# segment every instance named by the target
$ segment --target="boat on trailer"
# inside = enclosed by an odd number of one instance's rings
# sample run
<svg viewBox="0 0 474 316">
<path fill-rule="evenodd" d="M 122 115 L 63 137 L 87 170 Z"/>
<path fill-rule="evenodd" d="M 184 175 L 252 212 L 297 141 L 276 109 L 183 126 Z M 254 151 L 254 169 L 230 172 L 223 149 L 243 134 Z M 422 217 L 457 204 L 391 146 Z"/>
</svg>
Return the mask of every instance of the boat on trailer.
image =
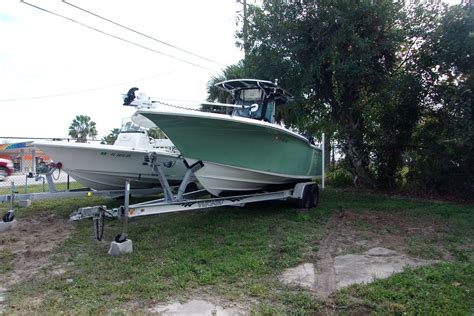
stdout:
<svg viewBox="0 0 474 316">
<path fill-rule="evenodd" d="M 180 154 L 169 139 L 154 139 L 149 136 L 147 130 L 127 119 L 123 124 L 120 132 L 113 145 L 84 143 L 78 143 L 58 141 L 35 141 L 34 145 L 50 156 L 57 165 L 75 180 L 85 186 L 95 190 L 123 190 L 126 180 L 130 180 L 130 184 L 133 189 L 142 189 L 160 186 L 160 182 L 149 167 L 143 164 L 144 159 L 149 153 L 155 152 L 158 160 L 164 166 L 163 170 L 171 186 L 180 183 L 186 172 L 186 168 Z"/>
<path fill-rule="evenodd" d="M 131 118 L 135 123 L 146 124 L 144 117 L 160 128 L 172 141 L 181 153 L 190 166 L 200 161 L 204 166 L 195 172 L 195 176 L 206 190 L 216 196 L 226 192 L 238 192 L 242 193 L 280 188 L 311 180 L 321 174 L 322 152 L 311 140 L 276 123 L 275 118 L 276 108 L 290 100 L 293 96 L 273 82 L 253 79 L 237 79 L 217 83 L 216 87 L 230 94 L 235 101 L 235 104 L 203 103 L 201 110 L 185 110 L 175 107 L 155 106 L 155 102 L 142 96 L 137 98 L 132 97 L 136 90 L 130 91 L 128 105 L 137 105 L 137 113 Z M 219 107 L 227 109 L 226 113 L 206 112 L 202 109 L 206 107 L 211 108 Z"/>
</svg>

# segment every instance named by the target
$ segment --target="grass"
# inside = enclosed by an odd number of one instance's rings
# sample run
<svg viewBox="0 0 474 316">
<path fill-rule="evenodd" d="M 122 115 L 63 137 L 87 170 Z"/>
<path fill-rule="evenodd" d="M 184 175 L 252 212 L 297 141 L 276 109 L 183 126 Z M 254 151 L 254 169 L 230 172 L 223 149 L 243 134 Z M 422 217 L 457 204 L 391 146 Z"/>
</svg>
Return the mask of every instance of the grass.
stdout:
<svg viewBox="0 0 474 316">
<path fill-rule="evenodd" d="M 46 272 L 37 278 L 16 285 L 9 290 L 8 299 L 16 303 L 6 312 L 55 314 L 60 312 L 106 314 L 131 312 L 126 306 L 141 306 L 142 311 L 156 303 L 178 298 L 215 297 L 229 301 L 252 303 L 252 310 L 258 315 L 300 315 L 330 312 L 349 313 L 356 311 L 364 313 L 452 314 L 470 314 L 473 307 L 473 275 L 474 263 L 472 249 L 474 218 L 474 206 L 468 205 L 329 190 L 322 193 L 319 207 L 308 211 L 299 211 L 282 202 L 249 205 L 244 208 L 230 208 L 171 214 L 140 218 L 129 223 L 129 235 L 134 244 L 134 252 L 130 255 L 112 258 L 106 255 L 109 243 L 120 230 L 120 224 L 115 221 L 107 222 L 104 237 L 106 242 L 94 242 L 91 221 L 75 223 L 75 232 L 55 251 L 54 264 L 65 267 L 66 274 L 54 276 Z M 413 236 L 409 248 L 436 260 L 437 252 L 423 253 L 422 249 L 450 252 L 454 261 L 406 271 L 385 280 L 380 280 L 369 285 L 358 285 L 335 293 L 330 303 L 319 300 L 306 291 L 283 286 L 278 281 L 278 275 L 285 269 L 304 262 L 317 250 L 317 244 L 323 237 L 326 222 L 334 211 L 344 209 L 369 211 L 378 214 L 390 213 L 405 218 L 428 217 L 447 224 L 440 241 Z M 34 202 L 28 209 L 18 209 L 15 213 L 18 219 L 54 213 L 65 218 L 78 207 L 105 203 L 110 207 L 119 205 L 120 201 L 92 198 Z M 6 253 L 0 256 L 0 269 L 6 269 L 13 258 Z M 40 297 L 39 304 L 31 304 L 31 299 Z M 358 221 L 358 225 L 365 230 L 366 224 Z M 1 212 L 7 208 L 0 205 Z"/>
<path fill-rule="evenodd" d="M 43 184 L 37 184 L 34 180 L 30 179 L 28 186 L 20 185 L 15 185 L 15 193 L 20 194 L 38 193 L 43 192 L 49 192 L 49 188 L 47 183 Z M 57 191 L 63 191 L 68 190 L 68 185 L 65 181 L 64 183 L 55 183 L 55 187 Z M 69 183 L 69 190 L 80 189 L 84 188 L 84 186 L 77 182 L 74 181 Z M 0 195 L 11 194 L 11 186 L 0 187 Z"/>
<path fill-rule="evenodd" d="M 338 311 L 346 311 L 350 313 L 357 310 L 362 311 L 369 310 L 375 314 L 414 314 L 437 315 L 443 314 L 456 315 L 468 314 L 472 309 L 472 301 L 474 289 L 474 264 L 470 263 L 441 263 L 416 269 L 408 269 L 385 280 L 380 280 L 368 285 L 356 285 L 340 291 L 335 298 Z"/>
<path fill-rule="evenodd" d="M 5 250 L 1 250 L 0 253 L 0 274 L 5 273 L 12 270 L 13 269 L 13 265 L 12 261 L 15 259 L 16 255 L 13 253 L 9 251 Z"/>
</svg>

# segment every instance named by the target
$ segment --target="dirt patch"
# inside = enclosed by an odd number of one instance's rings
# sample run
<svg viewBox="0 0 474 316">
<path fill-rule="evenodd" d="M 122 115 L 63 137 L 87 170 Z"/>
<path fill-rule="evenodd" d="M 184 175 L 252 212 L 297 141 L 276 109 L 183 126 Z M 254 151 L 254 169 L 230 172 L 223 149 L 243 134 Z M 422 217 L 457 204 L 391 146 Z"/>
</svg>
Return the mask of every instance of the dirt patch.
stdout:
<svg viewBox="0 0 474 316">
<path fill-rule="evenodd" d="M 335 212 L 328 222 L 324 239 L 315 243 L 319 251 L 307 254 L 308 260 L 312 263 L 305 263 L 297 267 L 287 270 L 280 279 L 284 283 L 310 289 L 316 296 L 326 299 L 336 290 L 354 283 L 370 282 L 376 278 L 382 278 L 387 277 L 393 273 L 402 271 L 405 266 L 415 266 L 429 264 L 435 261 L 419 259 L 414 253 L 416 249 L 413 245 L 413 240 L 426 238 L 430 240 L 430 244 L 434 244 L 437 251 L 430 253 L 431 259 L 442 260 L 451 260 L 449 253 L 443 249 L 441 243 L 436 247 L 436 240 L 442 240 L 442 236 L 449 228 L 445 224 L 426 217 L 403 216 L 402 213 L 396 214 L 373 211 L 340 210 Z"/>
<path fill-rule="evenodd" d="M 346 210 L 338 212 L 333 216 L 328 224 L 329 237 L 322 244 L 329 243 L 332 251 L 332 256 L 348 254 L 360 254 L 372 248 L 381 247 L 391 249 L 400 253 L 423 257 L 423 254 L 418 253 L 413 245 L 413 241 L 419 239 L 430 240 L 430 244 L 436 248 L 436 253 L 432 253 L 424 259 L 451 260 L 452 258 L 449 252 L 444 249 L 441 244 L 444 235 L 449 229 L 447 224 L 429 217 L 415 217 L 403 212 L 399 213 L 393 213 L 379 212 L 375 210 L 367 211 Z"/>
<path fill-rule="evenodd" d="M 52 262 L 53 249 L 59 245 L 70 235 L 73 230 L 73 226 L 67 221 L 54 215 L 47 215 L 45 216 L 35 216 L 27 218 L 18 219 L 18 224 L 15 229 L 4 232 L 0 234 L 0 253 L 7 254 L 12 258 L 8 263 L 10 269 L 0 274 L 0 283 L 3 287 L 0 301 L 0 309 L 1 311 L 2 300 L 6 300 L 7 293 L 7 289 L 14 284 L 34 277 L 41 269 L 51 266 Z M 56 275 L 64 273 L 64 267 L 53 267 L 50 272 Z"/>
</svg>

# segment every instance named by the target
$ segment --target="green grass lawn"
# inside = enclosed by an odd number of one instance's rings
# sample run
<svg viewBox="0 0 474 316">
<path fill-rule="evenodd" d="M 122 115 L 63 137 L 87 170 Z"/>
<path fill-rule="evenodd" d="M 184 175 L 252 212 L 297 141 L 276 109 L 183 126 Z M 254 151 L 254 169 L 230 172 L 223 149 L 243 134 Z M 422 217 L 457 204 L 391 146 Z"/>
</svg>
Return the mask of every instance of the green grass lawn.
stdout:
<svg viewBox="0 0 474 316">
<path fill-rule="evenodd" d="M 15 302 L 7 308 L 7 313 L 85 313 L 104 314 L 143 311 L 157 303 L 169 300 L 215 297 L 232 302 L 243 302 L 257 314 L 290 314 L 299 315 L 332 312 L 350 314 L 356 311 L 363 313 L 428 314 L 473 314 L 474 272 L 473 248 L 474 206 L 368 194 L 342 192 L 328 189 L 322 193 L 319 207 L 307 211 L 296 210 L 284 201 L 249 205 L 243 208 L 226 208 L 144 217 L 131 221 L 128 226 L 129 236 L 133 241 L 134 253 L 125 256 L 111 257 L 106 254 L 110 242 L 120 230 L 120 223 L 113 221 L 107 222 L 103 242 L 93 241 L 92 221 L 77 222 L 73 234 L 55 250 L 52 265 L 64 267 L 65 273 L 53 276 L 45 269 L 33 279 L 15 285 L 8 291 L 8 302 Z M 411 269 L 385 280 L 380 280 L 369 285 L 356 285 L 337 292 L 327 301 L 319 300 L 307 291 L 286 287 L 278 282 L 278 276 L 285 269 L 306 261 L 318 250 L 318 242 L 323 239 L 327 221 L 334 212 L 347 209 L 384 215 L 390 213 L 405 219 L 428 218 L 447 224 L 436 240 L 423 236 L 407 243 L 411 253 L 428 259 L 439 259 L 437 253 L 448 253 L 452 260 L 426 267 Z M 65 218 L 78 207 L 99 204 L 118 206 L 120 201 L 93 198 L 89 199 L 67 199 L 55 201 L 36 201 L 28 209 L 16 209 L 17 220 L 52 214 Z M 15 255 L 0 251 L 0 274 L 10 273 Z M 0 205 L 1 214 L 6 210 L 6 205 Z M 384 230 L 396 230 L 387 226 Z"/>
<path fill-rule="evenodd" d="M 39 184 L 33 180 L 31 180 L 27 187 L 22 182 L 21 186 L 20 184 L 15 184 L 15 192 L 18 194 L 25 194 L 34 193 L 49 192 L 49 188 L 47 182 L 44 183 L 44 185 L 41 183 Z M 55 187 L 57 191 L 64 191 L 68 190 L 81 189 L 85 187 L 77 182 L 74 181 L 69 183 L 69 188 L 67 182 L 61 183 L 55 183 Z M 0 187 L 0 195 L 11 194 L 11 186 Z"/>
</svg>

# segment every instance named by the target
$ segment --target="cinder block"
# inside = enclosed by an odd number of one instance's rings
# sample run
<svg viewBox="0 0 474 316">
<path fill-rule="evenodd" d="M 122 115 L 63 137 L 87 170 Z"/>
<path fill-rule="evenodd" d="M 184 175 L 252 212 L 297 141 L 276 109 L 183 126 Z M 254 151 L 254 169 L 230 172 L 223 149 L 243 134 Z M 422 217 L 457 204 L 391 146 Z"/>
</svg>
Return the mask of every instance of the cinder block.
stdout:
<svg viewBox="0 0 474 316">
<path fill-rule="evenodd" d="M 14 220 L 10 222 L 6 222 L 0 221 L 0 233 L 3 232 L 13 229 L 17 226 L 17 222 L 15 218 Z"/>
<path fill-rule="evenodd" d="M 20 200 L 18 201 L 18 205 L 21 207 L 29 207 L 31 205 L 31 201 L 30 199 L 26 199 L 24 200 Z"/>
<path fill-rule="evenodd" d="M 109 255 L 113 256 L 117 256 L 125 254 L 132 253 L 133 251 L 133 247 L 132 240 L 128 239 L 122 243 L 118 243 L 115 241 L 112 242 L 110 248 L 108 252 Z"/>
</svg>

